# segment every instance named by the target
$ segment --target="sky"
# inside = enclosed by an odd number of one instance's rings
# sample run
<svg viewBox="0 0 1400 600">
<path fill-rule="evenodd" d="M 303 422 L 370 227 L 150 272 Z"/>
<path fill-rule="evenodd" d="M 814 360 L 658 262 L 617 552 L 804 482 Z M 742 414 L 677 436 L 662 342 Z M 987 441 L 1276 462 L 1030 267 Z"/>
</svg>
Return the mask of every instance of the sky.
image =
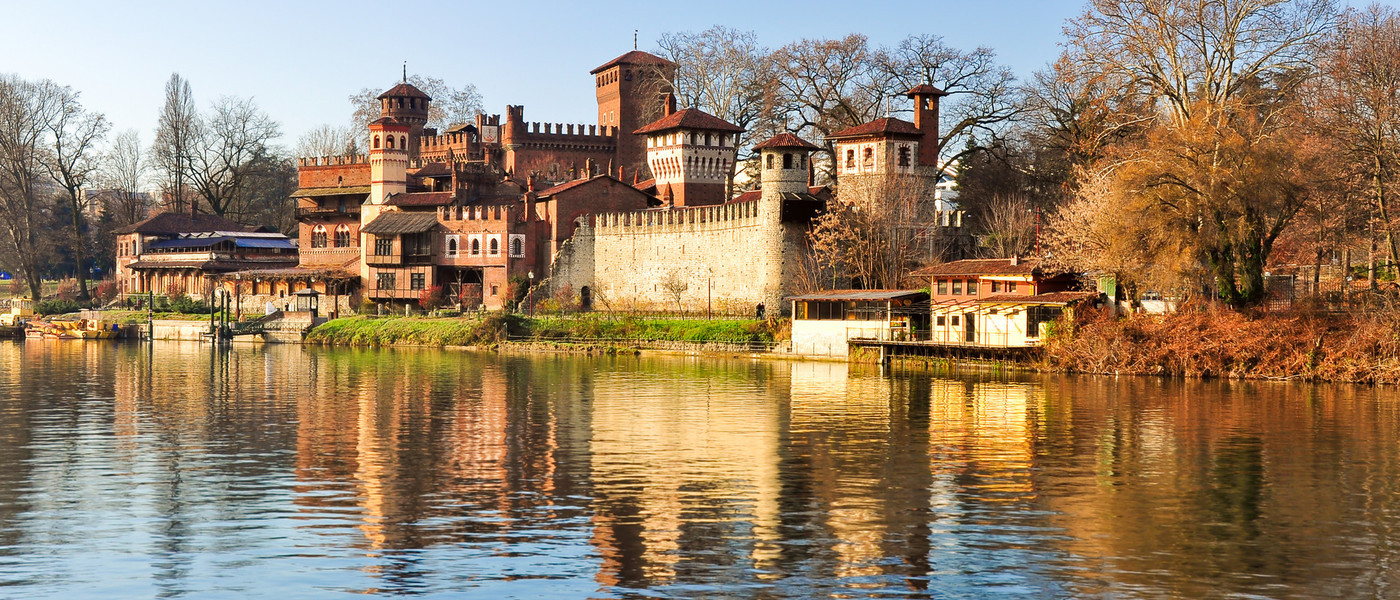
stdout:
<svg viewBox="0 0 1400 600">
<path fill-rule="evenodd" d="M 146 144 L 153 138 L 166 80 L 176 71 L 187 79 L 201 109 L 224 95 L 250 97 L 282 126 L 281 144 L 293 148 L 299 135 L 322 124 L 346 125 L 352 109 L 346 97 L 365 87 L 388 89 L 400 79 L 405 60 L 409 73 L 441 78 L 451 85 L 476 84 L 488 113 L 503 113 L 506 104 L 524 104 L 526 120 L 572 123 L 597 122 L 591 70 L 632 48 L 634 29 L 641 50 L 655 50 L 655 40 L 665 32 L 700 31 L 717 24 L 756 32 L 762 45 L 774 48 L 802 38 L 833 38 L 855 32 L 867 35 L 873 45 L 894 45 L 910 34 L 937 34 L 955 48 L 989 47 L 1023 80 L 1058 56 L 1064 21 L 1083 12 L 1084 0 L 918 0 L 907 2 L 764 0 L 744 2 L 590 2 L 518 0 L 507 2 L 311 2 L 248 0 L 238 2 L 77 0 L 60 4 L 0 0 L 0 13 L 9 26 L 0 40 L 0 70 L 32 79 L 47 78 L 78 90 L 86 107 L 105 113 L 117 131 L 136 129 Z"/>
</svg>

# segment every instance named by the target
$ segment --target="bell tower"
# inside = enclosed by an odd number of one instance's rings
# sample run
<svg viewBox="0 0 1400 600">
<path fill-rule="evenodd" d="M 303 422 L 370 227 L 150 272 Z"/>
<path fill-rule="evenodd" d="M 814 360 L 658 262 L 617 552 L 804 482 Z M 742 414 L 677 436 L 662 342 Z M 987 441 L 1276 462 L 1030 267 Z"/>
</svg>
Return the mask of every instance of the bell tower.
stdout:
<svg viewBox="0 0 1400 600">
<path fill-rule="evenodd" d="M 404 80 L 399 84 L 381 94 L 378 98 L 381 110 L 381 118 L 388 117 L 408 127 L 408 146 L 401 149 L 407 152 L 409 158 L 417 158 L 422 134 L 428 120 L 428 114 L 431 97 L 406 81 L 406 69 Z"/>
</svg>

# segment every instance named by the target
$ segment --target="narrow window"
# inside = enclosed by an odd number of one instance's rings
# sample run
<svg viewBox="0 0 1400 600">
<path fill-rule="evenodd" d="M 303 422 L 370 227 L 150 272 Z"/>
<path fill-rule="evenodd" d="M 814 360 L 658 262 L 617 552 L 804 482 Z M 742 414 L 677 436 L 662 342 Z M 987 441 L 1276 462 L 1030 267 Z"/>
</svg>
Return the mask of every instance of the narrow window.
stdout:
<svg viewBox="0 0 1400 600">
<path fill-rule="evenodd" d="M 905 167 L 910 166 L 910 148 L 907 146 L 901 146 L 898 151 L 898 166 Z"/>
<path fill-rule="evenodd" d="M 846 155 L 846 169 L 855 169 L 855 153 L 854 149 L 848 149 Z"/>
<path fill-rule="evenodd" d="M 948 281 L 940 279 L 937 283 L 937 294 L 942 295 L 948 295 Z"/>
<path fill-rule="evenodd" d="M 393 136 L 386 136 L 386 149 L 394 149 L 394 140 Z"/>
<path fill-rule="evenodd" d="M 1001 282 L 997 281 L 993 281 L 992 284 L 992 290 L 991 290 L 993 294 L 1000 293 L 1002 288 Z"/>
<path fill-rule="evenodd" d="M 784 153 L 783 158 L 783 169 L 793 169 L 793 155 L 790 153 Z"/>
<path fill-rule="evenodd" d="M 375 149 L 379 149 L 380 147 L 380 137 L 378 136 L 374 136 L 373 141 L 373 148 Z"/>
<path fill-rule="evenodd" d="M 770 169 L 774 169 L 774 155 L 770 154 L 766 158 L 766 168 Z"/>
<path fill-rule="evenodd" d="M 499 240 L 496 238 L 491 238 L 489 242 L 489 253 L 491 256 L 495 256 L 499 255 Z"/>
<path fill-rule="evenodd" d="M 862 160 L 864 167 L 873 167 L 874 162 L 873 155 L 873 149 L 868 147 L 863 149 Z"/>
<path fill-rule="evenodd" d="M 454 256 L 454 257 L 458 255 L 458 239 L 454 237 L 448 239 L 447 250 L 447 255 L 450 256 Z"/>
<path fill-rule="evenodd" d="M 511 257 L 524 257 L 523 246 L 523 238 L 513 236 L 511 240 L 510 253 Z"/>
<path fill-rule="evenodd" d="M 471 246 L 470 255 L 477 256 L 481 254 L 480 239 L 471 239 Z"/>
<path fill-rule="evenodd" d="M 1016 282 L 1011 281 L 1006 283 L 1006 291 L 1009 293 L 1016 293 Z"/>
<path fill-rule="evenodd" d="M 952 280 L 952 295 L 958 295 L 962 294 L 963 282 L 962 280 Z"/>
</svg>

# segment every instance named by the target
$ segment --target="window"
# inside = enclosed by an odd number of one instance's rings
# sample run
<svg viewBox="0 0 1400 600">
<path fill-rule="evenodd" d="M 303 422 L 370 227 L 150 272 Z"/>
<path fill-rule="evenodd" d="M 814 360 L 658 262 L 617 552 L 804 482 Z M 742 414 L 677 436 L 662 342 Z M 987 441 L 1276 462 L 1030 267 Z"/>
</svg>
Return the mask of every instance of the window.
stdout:
<svg viewBox="0 0 1400 600">
<path fill-rule="evenodd" d="M 1031 306 L 1026 310 L 1027 326 L 1027 337 L 1034 338 L 1040 337 L 1041 333 L 1041 324 L 1058 320 L 1063 315 L 1063 309 L 1058 306 Z"/>
<path fill-rule="evenodd" d="M 952 280 L 952 295 L 958 295 L 962 294 L 963 284 L 963 280 Z"/>
<path fill-rule="evenodd" d="M 377 256 L 391 256 L 393 253 L 393 237 L 388 237 L 376 236 L 375 241 L 374 254 Z"/>
<path fill-rule="evenodd" d="M 935 322 L 936 326 L 946 326 L 946 317 L 941 315 L 935 318 Z"/>
<path fill-rule="evenodd" d="M 711 142 L 712 142 L 711 135 L 710 133 L 706 133 L 704 136 L 704 145 L 708 146 L 712 145 Z"/>
<path fill-rule="evenodd" d="M 766 169 L 774 169 L 774 155 L 770 154 L 766 158 Z"/>
<path fill-rule="evenodd" d="M 947 280 L 938 280 L 937 285 L 937 294 L 944 295 L 948 295 L 948 284 Z"/>
<path fill-rule="evenodd" d="M 493 296 L 497 296 L 498 294 L 498 285 L 494 284 L 491 287 L 491 295 Z"/>
<path fill-rule="evenodd" d="M 868 147 L 863 149 L 862 158 L 863 166 L 868 167 L 873 167 L 874 162 L 873 153 L 873 148 Z"/>
<path fill-rule="evenodd" d="M 377 274 L 377 288 L 382 290 L 395 288 L 395 273 L 386 273 L 382 272 Z"/>
<path fill-rule="evenodd" d="M 1006 291 L 1009 293 L 1016 293 L 1016 282 L 1012 281 L 1006 282 Z"/>
<path fill-rule="evenodd" d="M 627 70 L 624 75 L 624 79 L 627 81 L 631 81 L 633 77 L 631 71 Z"/>
<path fill-rule="evenodd" d="M 846 169 L 855 169 L 855 151 L 852 149 L 848 149 L 846 153 Z"/>
<path fill-rule="evenodd" d="M 350 230 L 348 226 L 344 224 L 342 224 L 336 227 L 334 242 L 335 247 L 340 248 L 345 248 L 350 247 Z"/>
<path fill-rule="evenodd" d="M 470 254 L 473 256 L 479 256 L 481 253 L 481 246 L 479 237 L 471 239 Z"/>
<path fill-rule="evenodd" d="M 783 158 L 783 169 L 793 169 L 793 155 L 790 153 L 784 153 Z"/>
<path fill-rule="evenodd" d="M 910 148 L 907 146 L 901 146 L 898 150 L 898 166 L 905 167 L 910 166 Z"/>
<path fill-rule="evenodd" d="M 446 255 L 450 257 L 454 257 L 458 256 L 459 250 L 459 236 L 452 235 L 447 237 L 446 251 Z"/>
<path fill-rule="evenodd" d="M 400 148 L 403 149 L 407 150 L 408 146 L 406 142 L 406 138 L 404 136 L 400 136 Z"/>
<path fill-rule="evenodd" d="M 967 290 L 968 295 L 976 295 L 978 292 L 979 282 L 975 279 L 970 279 L 966 281 Z"/>
<path fill-rule="evenodd" d="M 374 136 L 372 145 L 373 149 L 379 149 L 380 147 L 380 140 L 379 136 Z"/>
<path fill-rule="evenodd" d="M 412 273 L 410 276 L 410 290 L 421 290 L 425 289 L 425 274 L 421 273 Z"/>
<path fill-rule="evenodd" d="M 386 141 L 386 149 L 394 149 L 394 140 L 393 136 L 387 136 Z"/>
<path fill-rule="evenodd" d="M 515 258 L 524 258 L 524 248 L 525 236 L 522 234 L 510 234 L 509 240 L 509 256 Z"/>
<path fill-rule="evenodd" d="M 953 315 L 951 318 L 951 326 L 956 327 L 960 325 L 960 317 L 957 315 Z"/>
<path fill-rule="evenodd" d="M 498 256 L 500 252 L 499 243 L 499 238 L 494 236 L 489 239 L 489 256 Z"/>
<path fill-rule="evenodd" d="M 311 248 L 323 248 L 327 247 L 327 231 L 324 225 L 316 225 L 313 229 L 311 237 Z"/>
<path fill-rule="evenodd" d="M 992 284 L 992 290 L 991 288 L 992 293 L 1000 293 L 1002 286 L 1001 282 L 997 281 L 993 281 Z"/>
</svg>

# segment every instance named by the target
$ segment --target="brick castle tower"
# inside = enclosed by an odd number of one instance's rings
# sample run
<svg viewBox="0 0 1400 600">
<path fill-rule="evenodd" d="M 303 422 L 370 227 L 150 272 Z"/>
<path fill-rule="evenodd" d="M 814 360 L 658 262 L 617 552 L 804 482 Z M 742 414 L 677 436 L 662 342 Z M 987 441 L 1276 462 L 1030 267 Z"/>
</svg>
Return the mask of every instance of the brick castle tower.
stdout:
<svg viewBox="0 0 1400 600">
<path fill-rule="evenodd" d="M 614 127 L 619 132 L 615 154 L 615 167 L 621 167 L 631 173 L 640 173 L 645 164 L 646 147 L 644 136 L 631 135 L 633 131 L 661 117 L 659 99 L 672 91 L 670 84 L 675 72 L 675 64 L 665 59 L 646 52 L 636 50 L 626 53 L 590 71 L 595 77 L 599 127 Z"/>
</svg>

